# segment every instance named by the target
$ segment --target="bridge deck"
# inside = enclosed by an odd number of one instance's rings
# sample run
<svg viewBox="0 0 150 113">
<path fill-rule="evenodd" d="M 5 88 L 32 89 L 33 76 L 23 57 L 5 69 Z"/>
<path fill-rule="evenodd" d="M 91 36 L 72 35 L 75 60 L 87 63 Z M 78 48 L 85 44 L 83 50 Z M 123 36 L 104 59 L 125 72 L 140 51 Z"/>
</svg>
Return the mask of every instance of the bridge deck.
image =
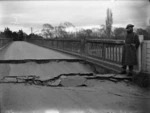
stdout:
<svg viewBox="0 0 150 113">
<path fill-rule="evenodd" d="M 30 112 L 39 113 L 39 112 L 46 113 L 70 113 L 75 112 L 84 113 L 88 112 L 89 113 L 110 112 L 122 112 L 120 111 L 127 112 L 146 112 L 150 111 L 149 108 L 149 92 L 141 89 L 141 88 L 134 86 L 127 81 L 121 82 L 112 82 L 114 78 L 108 81 L 103 78 L 102 80 L 98 79 L 86 79 L 86 85 L 88 86 L 82 87 L 70 87 L 66 82 L 73 82 L 73 77 L 68 78 L 63 75 L 61 79 L 65 81 L 62 83 L 69 86 L 69 87 L 52 87 L 18 84 L 0 84 L 0 111 L 17 113 L 32 113 Z M 0 80 L 2 76 L 13 76 L 30 75 L 34 75 L 39 76 L 43 78 L 52 78 L 57 76 L 61 74 L 78 73 L 91 73 L 92 71 L 90 66 L 78 61 L 78 57 L 71 56 L 60 52 L 56 52 L 52 50 L 47 49 L 25 42 L 14 42 L 0 50 L 0 60 L 11 60 L 14 62 L 6 63 L 0 63 Z M 20 62 L 14 63 L 18 60 L 26 60 L 29 59 L 46 59 L 44 60 L 51 59 L 65 59 L 58 62 L 54 60 L 47 62 L 42 63 L 30 61 L 25 63 Z M 68 62 L 64 60 L 75 60 L 78 62 Z M 77 79 L 79 82 L 85 79 Z M 110 79 L 110 75 L 107 76 Z M 101 78 L 97 75 L 96 77 Z"/>
<path fill-rule="evenodd" d="M 66 54 L 58 52 L 52 50 L 37 46 L 36 45 L 25 42 L 15 41 L 17 42 L 14 42 L 0 50 L 0 60 L 16 60 L 31 59 L 79 59 L 79 58 Z"/>
</svg>

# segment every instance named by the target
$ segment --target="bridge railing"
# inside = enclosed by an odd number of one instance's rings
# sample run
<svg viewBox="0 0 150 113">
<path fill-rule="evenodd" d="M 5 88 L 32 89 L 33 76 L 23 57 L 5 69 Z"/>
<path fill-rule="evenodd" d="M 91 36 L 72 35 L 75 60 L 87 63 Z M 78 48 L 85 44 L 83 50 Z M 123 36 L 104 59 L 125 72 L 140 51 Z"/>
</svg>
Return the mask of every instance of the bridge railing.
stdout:
<svg viewBox="0 0 150 113">
<path fill-rule="evenodd" d="M 83 56 L 95 58 L 93 59 L 96 59 L 111 62 L 117 64 L 121 64 L 122 56 L 122 50 L 124 42 L 125 41 L 117 40 L 119 41 L 113 40 L 88 40 L 70 39 L 71 40 L 63 39 L 33 39 L 35 40 L 30 40 L 30 42 L 36 43 L 36 44 L 44 46 L 50 48 L 58 49 L 61 50 L 76 54 Z"/>
<path fill-rule="evenodd" d="M 142 59 L 141 57 L 142 62 L 141 67 L 142 71 L 146 72 L 150 74 L 150 41 L 143 41 L 142 46 L 141 44 L 142 48 L 141 50 L 142 50 L 141 52 L 142 56 L 141 54 Z"/>
<path fill-rule="evenodd" d="M 12 41 L 11 39 L 1 38 L 0 39 L 0 48 L 6 45 L 7 44 Z"/>
</svg>

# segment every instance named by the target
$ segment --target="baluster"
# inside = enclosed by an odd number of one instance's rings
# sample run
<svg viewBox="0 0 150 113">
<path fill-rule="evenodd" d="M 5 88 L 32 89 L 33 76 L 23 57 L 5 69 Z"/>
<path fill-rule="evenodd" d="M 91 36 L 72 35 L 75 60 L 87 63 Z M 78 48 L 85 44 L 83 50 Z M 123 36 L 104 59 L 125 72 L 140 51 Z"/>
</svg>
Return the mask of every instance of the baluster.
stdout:
<svg viewBox="0 0 150 113">
<path fill-rule="evenodd" d="M 115 45 L 113 43 L 113 48 L 112 46 L 113 52 L 113 62 L 115 62 Z"/>
<path fill-rule="evenodd" d="M 117 64 L 117 44 L 115 47 L 115 61 Z"/>
<path fill-rule="evenodd" d="M 119 62 L 121 62 L 121 47 L 119 47 Z"/>
</svg>

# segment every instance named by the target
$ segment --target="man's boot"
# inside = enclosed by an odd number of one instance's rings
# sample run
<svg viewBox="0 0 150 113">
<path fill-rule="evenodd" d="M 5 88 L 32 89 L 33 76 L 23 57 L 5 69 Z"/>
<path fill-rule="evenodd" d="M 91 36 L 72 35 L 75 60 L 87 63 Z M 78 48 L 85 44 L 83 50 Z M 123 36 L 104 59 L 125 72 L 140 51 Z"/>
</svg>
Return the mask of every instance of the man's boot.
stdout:
<svg viewBox="0 0 150 113">
<path fill-rule="evenodd" d="M 133 65 L 130 65 L 129 68 L 129 74 L 128 72 L 127 76 L 132 76 L 133 74 Z"/>
<path fill-rule="evenodd" d="M 126 66 L 124 66 L 123 65 L 122 70 L 119 74 L 126 74 Z"/>
</svg>

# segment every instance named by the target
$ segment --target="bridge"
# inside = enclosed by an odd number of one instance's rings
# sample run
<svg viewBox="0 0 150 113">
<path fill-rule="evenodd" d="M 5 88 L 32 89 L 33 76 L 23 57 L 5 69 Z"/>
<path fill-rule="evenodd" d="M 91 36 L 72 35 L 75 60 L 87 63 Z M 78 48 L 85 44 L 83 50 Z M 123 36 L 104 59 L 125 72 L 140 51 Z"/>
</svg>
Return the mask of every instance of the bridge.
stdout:
<svg viewBox="0 0 150 113">
<path fill-rule="evenodd" d="M 112 112 L 145 112 L 149 111 L 149 93 L 141 88 L 131 84 L 130 79 L 132 78 L 116 74 L 120 71 L 121 67 L 122 51 L 123 41 L 109 40 L 82 40 L 72 39 L 68 40 L 54 39 L 38 39 L 22 41 L 12 41 L 8 39 L 1 39 L 0 43 L 0 111 L 3 113 L 9 112 L 20 113 L 36 112 L 39 113 L 39 111 L 45 113 L 58 113 L 62 112 L 67 113 L 78 112 L 82 113 L 89 112 L 87 113 Z M 139 49 L 137 55 L 138 53 L 139 64 L 134 68 L 135 73 L 141 73 L 149 75 L 150 73 L 150 41 L 142 41 Z"/>
<path fill-rule="evenodd" d="M 95 64 L 113 71 L 118 72 L 119 72 L 121 68 L 122 52 L 124 41 L 120 40 L 109 40 L 111 39 L 105 40 L 79 40 L 75 39 L 67 40 L 68 39 L 63 40 L 59 39 L 35 39 L 28 42 L 41 46 L 51 49 L 59 51 L 76 56 L 77 56 L 87 61 Z M 141 36 L 139 36 L 141 44 L 138 50 L 137 57 L 138 55 L 138 65 L 136 66 L 135 67 L 134 71 L 138 73 L 140 72 L 150 74 L 150 41 L 143 41 L 143 37 Z"/>
<path fill-rule="evenodd" d="M 0 54 L 0 62 L 2 63 L 13 62 L 34 61 L 32 60 L 44 61 L 48 60 L 51 61 L 61 59 L 67 60 L 71 59 L 75 61 L 79 60 L 83 60 L 87 63 L 92 65 L 95 69 L 94 68 L 95 72 L 100 73 L 104 72 L 105 73 L 117 73 L 122 70 L 121 69 L 122 51 L 124 43 L 124 41 L 122 40 L 108 40 L 104 39 L 94 40 L 66 39 L 29 39 L 25 41 L 27 42 L 20 41 L 12 42 L 11 40 L 7 39 L 1 39 L 0 42 L 1 49 Z M 148 75 L 150 74 L 150 42 L 148 41 L 143 41 L 143 37 L 139 36 L 141 44 L 138 50 L 138 65 L 134 67 L 134 72 L 137 73 L 144 73 Z"/>
</svg>

